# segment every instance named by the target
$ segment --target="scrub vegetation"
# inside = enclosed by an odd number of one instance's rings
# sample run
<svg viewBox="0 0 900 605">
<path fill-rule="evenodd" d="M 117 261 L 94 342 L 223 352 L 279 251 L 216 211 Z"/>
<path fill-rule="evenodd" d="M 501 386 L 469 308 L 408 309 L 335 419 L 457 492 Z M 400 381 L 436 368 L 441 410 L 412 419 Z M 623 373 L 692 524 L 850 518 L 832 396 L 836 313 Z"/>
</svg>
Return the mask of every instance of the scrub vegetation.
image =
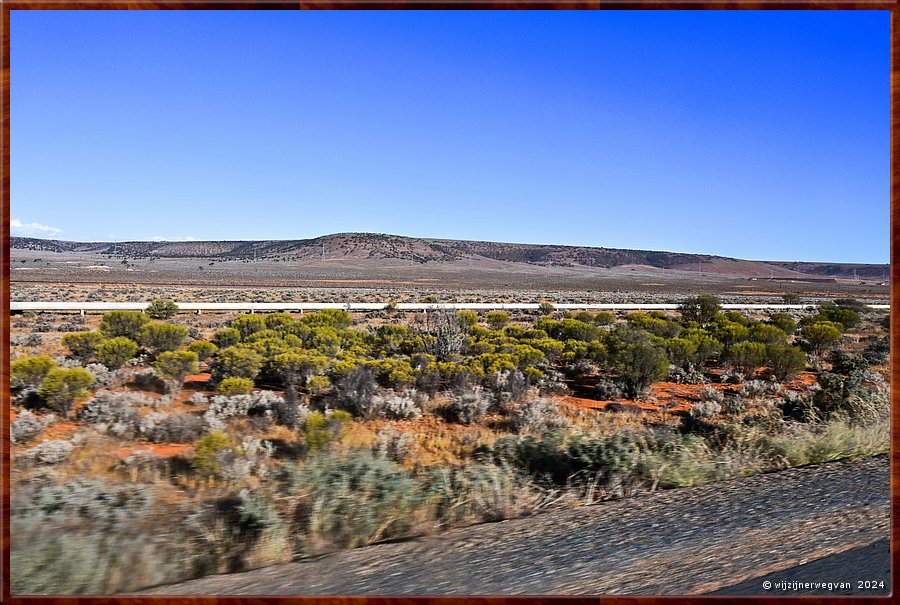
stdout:
<svg viewBox="0 0 900 605">
<path fill-rule="evenodd" d="M 171 301 L 156 300 L 146 312 L 118 311 L 84 318 L 43 313 L 14 316 L 11 358 L 13 467 L 11 564 L 13 594 L 115 593 L 217 573 L 233 572 L 381 541 L 538 513 L 553 507 L 588 505 L 649 490 L 685 487 L 789 467 L 888 452 L 887 316 L 848 298 L 784 314 L 723 312 L 715 295 L 684 298 L 677 313 L 560 313 L 548 302 L 535 312 L 429 310 L 425 312 L 382 311 L 354 315 L 342 310 L 198 317 L 181 313 Z"/>
</svg>

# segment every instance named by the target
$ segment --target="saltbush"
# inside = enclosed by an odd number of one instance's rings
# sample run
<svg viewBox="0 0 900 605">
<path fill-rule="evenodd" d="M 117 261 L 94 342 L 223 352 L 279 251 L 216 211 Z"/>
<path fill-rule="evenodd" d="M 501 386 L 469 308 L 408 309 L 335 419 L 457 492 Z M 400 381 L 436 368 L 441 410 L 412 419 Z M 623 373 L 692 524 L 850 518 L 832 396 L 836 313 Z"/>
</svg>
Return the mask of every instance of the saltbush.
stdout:
<svg viewBox="0 0 900 605">
<path fill-rule="evenodd" d="M 355 451 L 345 456 L 329 453 L 316 455 L 304 465 L 289 470 L 286 483 L 289 494 L 300 499 L 294 517 L 297 521 L 296 529 L 302 532 L 305 550 L 310 553 L 329 548 L 351 548 L 365 545 L 376 540 L 402 536 L 409 530 L 414 511 L 423 500 L 421 485 L 396 464 L 384 458 L 376 457 L 365 451 Z"/>
<path fill-rule="evenodd" d="M 545 398 L 536 398 L 520 402 L 514 407 L 510 416 L 510 422 L 515 431 L 520 433 L 531 432 L 535 433 L 569 427 L 569 421 L 561 415 L 557 407 Z"/>
<path fill-rule="evenodd" d="M 42 417 L 34 414 L 28 410 L 22 410 L 11 423 L 10 428 L 10 438 L 13 443 L 26 443 L 39 436 L 45 427 L 52 423 L 55 419 L 54 415 L 50 414 Z"/>
</svg>

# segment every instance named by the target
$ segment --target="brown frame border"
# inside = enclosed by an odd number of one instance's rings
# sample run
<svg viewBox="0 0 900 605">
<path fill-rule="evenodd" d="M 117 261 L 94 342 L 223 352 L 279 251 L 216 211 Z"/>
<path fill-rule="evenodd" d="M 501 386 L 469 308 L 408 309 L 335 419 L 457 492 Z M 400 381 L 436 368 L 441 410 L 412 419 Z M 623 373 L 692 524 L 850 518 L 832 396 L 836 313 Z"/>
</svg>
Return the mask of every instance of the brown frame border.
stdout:
<svg viewBox="0 0 900 605">
<path fill-rule="evenodd" d="M 309 597 L 149 596 L 11 597 L 8 578 L 10 567 L 9 460 L 10 452 L 9 429 L 10 401 L 9 386 L 10 275 L 10 10 L 122 10 L 177 10 L 182 9 L 223 10 L 273 9 L 277 10 L 378 9 L 538 9 L 637 10 L 641 9 L 694 10 L 890 10 L 890 250 L 891 351 L 900 351 L 900 290 L 893 287 L 900 276 L 900 110 L 900 0 L 469 0 L 164 0 L 0 0 L 0 129 L 2 152 L 0 168 L 0 191 L 2 198 L 0 305 L 0 478 L 0 507 L 2 560 L 0 564 L 0 602 L 28 604 L 65 604 L 82 602 L 135 604 L 151 602 L 162 605 L 190 602 L 199 605 L 223 603 L 308 603 L 312 605 L 392 605 L 396 603 L 427 605 L 455 602 L 485 605 L 564 603 L 574 605 L 594 605 L 602 600 L 599 596 L 485 597 L 371 597 L 367 596 Z M 773 596 L 745 597 L 709 596 L 618 596 L 602 597 L 603 602 L 613 605 L 700 604 L 732 603 L 763 604 L 795 599 L 804 603 L 830 605 L 844 603 L 873 605 L 893 602 L 892 597 Z M 898 465 L 900 452 L 900 382 L 900 359 L 891 355 L 891 441 L 890 460 L 891 526 L 896 527 L 900 509 L 895 504 L 900 496 Z M 891 532 L 891 595 L 900 595 L 900 538 Z"/>
</svg>

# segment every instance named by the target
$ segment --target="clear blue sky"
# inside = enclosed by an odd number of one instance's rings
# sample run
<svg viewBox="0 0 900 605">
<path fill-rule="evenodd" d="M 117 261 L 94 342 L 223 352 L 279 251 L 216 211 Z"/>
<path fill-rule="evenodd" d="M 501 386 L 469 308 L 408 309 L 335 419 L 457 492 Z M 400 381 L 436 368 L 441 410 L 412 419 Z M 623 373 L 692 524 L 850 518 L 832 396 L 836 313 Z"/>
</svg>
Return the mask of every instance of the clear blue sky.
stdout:
<svg viewBox="0 0 900 605">
<path fill-rule="evenodd" d="M 365 231 L 415 236 L 586 245 L 708 253 L 752 259 L 887 262 L 889 250 L 889 13 L 885 11 L 359 12 L 215 11 L 11 11 L 11 213 L 13 234 L 76 240 L 306 238 L 334 232 Z"/>
</svg>

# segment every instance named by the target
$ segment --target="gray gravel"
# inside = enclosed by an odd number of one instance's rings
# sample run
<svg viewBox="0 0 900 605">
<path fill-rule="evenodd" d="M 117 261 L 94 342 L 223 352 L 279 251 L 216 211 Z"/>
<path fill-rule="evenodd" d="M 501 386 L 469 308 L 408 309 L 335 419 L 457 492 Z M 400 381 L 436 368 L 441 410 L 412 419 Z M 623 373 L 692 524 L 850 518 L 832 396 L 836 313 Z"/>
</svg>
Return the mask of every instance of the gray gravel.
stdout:
<svg viewBox="0 0 900 605">
<path fill-rule="evenodd" d="M 593 506 L 545 513 L 534 517 L 458 529 L 435 536 L 335 553 L 309 560 L 236 574 L 215 576 L 148 590 L 141 594 L 186 594 L 289 595 L 314 594 L 423 595 L 480 594 L 513 595 L 542 594 L 704 594 L 813 561 L 873 544 L 889 537 L 889 468 L 886 456 L 793 469 L 689 489 L 671 490 Z M 874 567 L 858 575 L 884 572 L 886 553 L 869 561 Z M 758 590 L 739 593 L 766 595 L 759 581 Z M 890 589 L 866 591 L 860 594 L 886 594 Z"/>
</svg>

